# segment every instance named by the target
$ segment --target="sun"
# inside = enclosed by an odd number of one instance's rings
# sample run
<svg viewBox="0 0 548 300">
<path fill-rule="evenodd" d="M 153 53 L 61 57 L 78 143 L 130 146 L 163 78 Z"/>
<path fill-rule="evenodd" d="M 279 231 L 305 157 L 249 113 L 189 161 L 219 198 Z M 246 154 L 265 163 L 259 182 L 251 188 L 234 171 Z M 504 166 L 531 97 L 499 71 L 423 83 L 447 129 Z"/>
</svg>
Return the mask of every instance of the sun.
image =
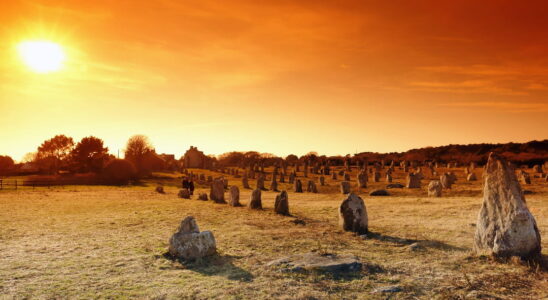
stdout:
<svg viewBox="0 0 548 300">
<path fill-rule="evenodd" d="M 17 50 L 23 62 L 33 71 L 37 73 L 46 73 L 58 71 L 63 67 L 63 62 L 65 61 L 66 57 L 62 47 L 58 44 L 50 41 L 25 41 L 17 44 Z"/>
</svg>

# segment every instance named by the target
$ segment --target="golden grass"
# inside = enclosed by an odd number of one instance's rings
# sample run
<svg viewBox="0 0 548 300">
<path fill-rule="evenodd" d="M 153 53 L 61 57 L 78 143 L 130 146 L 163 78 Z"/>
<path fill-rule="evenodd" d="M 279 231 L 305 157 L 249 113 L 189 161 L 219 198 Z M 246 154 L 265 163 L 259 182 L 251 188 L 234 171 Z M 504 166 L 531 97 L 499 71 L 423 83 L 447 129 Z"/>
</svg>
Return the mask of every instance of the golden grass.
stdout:
<svg viewBox="0 0 548 300">
<path fill-rule="evenodd" d="M 149 186 L 133 187 L 62 187 L 0 192 L 0 295 L 6 298 L 150 298 L 161 299 L 184 298 L 207 299 L 215 298 L 240 299 L 386 299 L 388 295 L 370 293 L 375 287 L 398 285 L 404 289 L 390 299 L 470 299 L 486 297 L 508 299 L 540 299 L 548 297 L 548 279 L 546 273 L 519 262 L 497 262 L 487 257 L 474 256 L 471 251 L 477 213 L 481 202 L 481 180 L 473 183 L 465 182 L 461 173 L 457 185 L 441 198 L 427 198 L 425 190 L 392 189 L 390 197 L 371 197 L 361 192 L 367 206 L 371 233 L 366 240 L 338 228 L 337 208 L 343 198 L 338 192 L 337 182 L 327 179 L 329 186 L 319 188 L 319 194 L 294 194 L 286 183 L 279 186 L 289 191 L 291 218 L 273 214 L 275 192 L 263 192 L 263 211 L 256 211 L 243 207 L 236 208 L 204 201 L 180 199 L 176 197 L 178 179 L 163 178 L 149 181 Z M 334 278 L 320 274 L 302 275 L 280 273 L 264 266 L 266 262 L 289 254 L 316 251 L 358 255 L 366 267 L 362 273 L 343 278 Z M 201 230 L 212 230 L 217 241 L 219 255 L 196 262 L 183 264 L 164 258 L 168 239 L 186 215 L 195 215 Z M 526 197 L 531 211 L 536 218 L 543 240 L 543 248 L 548 250 L 548 185 L 533 177 L 533 184 L 524 188 L 535 193 Z M 165 183 L 166 195 L 153 192 L 156 183 Z M 241 202 L 245 204 L 249 200 L 250 190 L 241 189 Z M 385 186 L 385 182 L 371 183 L 366 192 Z M 418 251 L 411 251 L 408 246 L 417 240 L 422 246 Z M 230 177 L 230 183 L 241 187 L 240 179 Z M 394 182 L 403 182 L 403 173 L 397 173 Z M 202 186 L 196 192 L 206 191 Z"/>
</svg>

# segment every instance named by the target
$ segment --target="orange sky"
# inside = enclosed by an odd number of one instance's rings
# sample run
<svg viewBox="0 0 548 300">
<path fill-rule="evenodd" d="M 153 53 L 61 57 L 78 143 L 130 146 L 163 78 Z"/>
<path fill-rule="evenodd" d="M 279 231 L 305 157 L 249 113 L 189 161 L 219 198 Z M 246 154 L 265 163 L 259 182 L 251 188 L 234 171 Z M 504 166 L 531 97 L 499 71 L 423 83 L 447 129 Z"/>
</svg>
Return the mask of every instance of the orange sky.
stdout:
<svg viewBox="0 0 548 300">
<path fill-rule="evenodd" d="M 90 135 L 101 137 L 114 155 L 132 134 L 148 135 L 159 153 L 181 154 L 192 144 L 213 155 L 233 150 L 254 150 L 282 155 L 293 153 L 300 155 L 313 150 L 327 155 L 371 151 L 388 152 L 426 146 L 460 143 L 526 141 L 548 137 L 548 1 L 189 1 L 167 0 L 130 1 L 61 1 L 11 0 L 2 2 L 0 13 L 0 152 L 17 159 L 60 132 L 78 139 Z M 29 39 L 49 39 L 64 46 L 68 56 L 65 68 L 57 73 L 33 74 L 23 67 L 14 49 L 17 43 Z"/>
</svg>

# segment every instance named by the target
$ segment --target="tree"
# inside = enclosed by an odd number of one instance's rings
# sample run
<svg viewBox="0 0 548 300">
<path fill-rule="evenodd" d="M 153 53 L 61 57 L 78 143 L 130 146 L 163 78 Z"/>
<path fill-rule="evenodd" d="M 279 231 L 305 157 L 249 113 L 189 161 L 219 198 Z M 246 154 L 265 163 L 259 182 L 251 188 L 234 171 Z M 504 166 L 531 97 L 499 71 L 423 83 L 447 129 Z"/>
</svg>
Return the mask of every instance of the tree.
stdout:
<svg viewBox="0 0 548 300">
<path fill-rule="evenodd" d="M 102 169 L 106 160 L 108 159 L 108 148 L 103 146 L 103 141 L 96 137 L 91 136 L 87 137 L 84 137 L 74 148 L 71 153 L 71 160 L 73 163 L 75 168 L 80 172 L 100 172 Z"/>
<path fill-rule="evenodd" d="M 155 152 L 155 151 L 147 136 L 141 135 L 134 135 L 128 140 L 125 151 L 125 159 L 131 161 L 135 166 L 139 175 L 143 175 L 149 172 L 149 170 L 146 170 L 144 163 L 144 159 L 148 153 Z"/>
<path fill-rule="evenodd" d="M 50 171 L 56 173 L 62 165 L 66 160 L 72 149 L 74 145 L 73 139 L 64 135 L 58 135 L 45 141 L 38 147 L 37 155 L 36 159 L 40 166 L 44 168 L 44 167 Z"/>
<path fill-rule="evenodd" d="M 12 171 L 14 167 L 14 162 L 12 158 L 8 156 L 1 156 L 0 154 L 0 175 L 5 175 Z"/>
</svg>

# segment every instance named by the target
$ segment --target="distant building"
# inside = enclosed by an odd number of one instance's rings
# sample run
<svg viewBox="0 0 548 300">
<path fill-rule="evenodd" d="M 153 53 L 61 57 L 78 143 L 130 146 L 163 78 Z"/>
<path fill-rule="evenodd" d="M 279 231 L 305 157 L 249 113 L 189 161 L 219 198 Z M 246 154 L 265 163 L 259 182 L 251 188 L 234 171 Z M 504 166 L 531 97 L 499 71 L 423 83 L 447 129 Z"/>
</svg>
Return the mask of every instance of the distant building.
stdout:
<svg viewBox="0 0 548 300">
<path fill-rule="evenodd" d="M 196 168 L 207 169 L 211 167 L 211 159 L 205 155 L 202 151 L 200 151 L 195 147 L 191 146 L 185 153 L 183 157 L 183 167 L 186 168 Z"/>
</svg>

